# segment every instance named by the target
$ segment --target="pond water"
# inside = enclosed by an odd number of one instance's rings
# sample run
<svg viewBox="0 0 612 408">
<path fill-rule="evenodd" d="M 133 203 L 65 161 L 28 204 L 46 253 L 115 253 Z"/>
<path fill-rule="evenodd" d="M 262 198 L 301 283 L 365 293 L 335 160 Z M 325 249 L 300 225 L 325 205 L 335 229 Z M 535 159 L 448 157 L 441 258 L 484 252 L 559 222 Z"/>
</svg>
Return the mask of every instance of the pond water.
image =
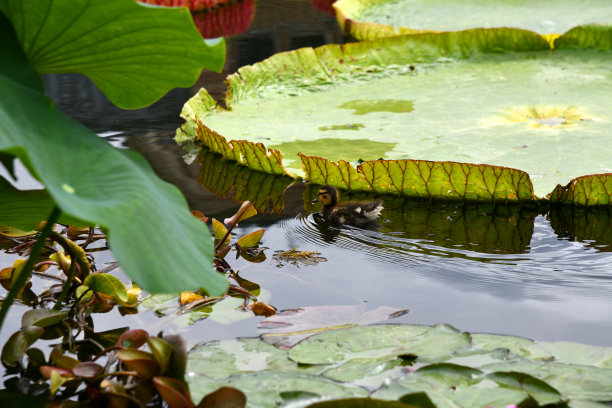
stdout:
<svg viewBox="0 0 612 408">
<path fill-rule="evenodd" d="M 314 305 L 354 305 L 366 301 L 369 310 L 382 305 L 411 310 L 394 321 L 423 324 L 448 323 L 462 330 L 517 335 L 539 340 L 567 340 L 599 345 L 611 345 L 612 275 L 612 216 L 609 212 L 559 211 L 541 214 L 534 210 L 446 205 L 405 201 L 391 197 L 383 197 L 385 204 L 379 229 L 337 228 L 318 223 L 312 215 L 316 209 L 311 206 L 312 188 L 299 182 L 290 184 L 280 181 L 284 197 L 271 197 L 278 213 L 261 214 L 240 224 L 238 235 L 262 228 L 266 230 L 262 243 L 268 259 L 258 264 L 232 259 L 230 263 L 243 279 L 259 284 L 267 294 L 269 303 L 280 309 Z M 176 90 L 149 108 L 133 111 L 123 111 L 116 108 L 85 78 L 69 75 L 46 77 L 45 81 L 49 94 L 63 111 L 91 128 L 114 145 L 135 150 L 144 155 L 160 177 L 176 185 L 185 195 L 191 208 L 221 220 L 233 214 L 240 207 L 225 191 L 218 197 L 219 188 L 206 183 L 206 172 L 215 166 L 233 166 L 208 156 L 187 165 L 183 159 L 184 152 L 173 143 L 174 130 L 181 124 L 180 110 L 187 99 L 204 85 L 219 100 L 224 92 L 223 77 L 242 65 L 252 63 L 284 50 L 343 41 L 332 17 L 312 7 L 309 1 L 268 0 L 259 2 L 250 32 L 228 39 L 228 61 L 222 74 L 204 73 L 194 88 Z M 94 316 L 96 330 L 104 330 L 125 326 L 181 333 L 191 345 L 206 340 L 258 335 L 257 323 L 264 318 L 251 317 L 231 324 L 203 318 L 187 327 L 175 321 L 173 315 L 144 310 L 135 315 L 122 316 L 115 310 Z M 279 263 L 273 257 L 275 251 L 295 249 L 318 252 L 325 261 L 314 265 Z M 258 190 L 265 191 L 270 179 L 249 175 L 247 170 L 234 170 L 239 173 L 235 195 L 240 193 L 240 182 L 246 180 L 263 184 Z M 98 269 L 108 265 L 113 259 L 109 250 L 96 253 Z M 8 321 L 2 335 L 2 341 L 19 327 L 18 317 Z M 2 266 L 11 264 L 14 256 L 0 255 Z M 23 308 L 15 307 L 11 314 L 19 317 Z M 36 283 L 41 287 L 49 284 L 44 281 Z M 246 197 L 256 202 L 262 197 Z"/>
</svg>

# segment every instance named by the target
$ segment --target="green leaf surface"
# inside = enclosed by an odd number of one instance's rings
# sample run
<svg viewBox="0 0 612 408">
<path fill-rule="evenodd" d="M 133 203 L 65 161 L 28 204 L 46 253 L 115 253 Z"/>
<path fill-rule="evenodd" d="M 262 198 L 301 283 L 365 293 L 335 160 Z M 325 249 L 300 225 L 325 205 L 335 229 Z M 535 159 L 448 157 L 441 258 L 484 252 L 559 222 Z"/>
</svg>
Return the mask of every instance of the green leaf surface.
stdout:
<svg viewBox="0 0 612 408">
<path fill-rule="evenodd" d="M 308 405 L 308 408 L 420 408 L 414 405 L 405 403 L 398 401 L 391 401 L 379 400 L 368 398 L 352 398 L 350 399 L 344 399 L 327 401 L 323 401 Z"/>
<path fill-rule="evenodd" d="M 520 390 L 523 390 L 531 396 L 541 405 L 555 404 L 564 402 L 564 399 L 558 391 L 543 381 L 524 373 L 514 372 L 495 372 L 487 375 L 487 379 L 491 380 L 504 387 Z"/>
<path fill-rule="evenodd" d="M 197 80 L 203 67 L 220 72 L 224 62 L 225 48 L 223 40 L 212 46 L 208 46 L 195 27 L 188 10 L 181 8 L 167 8 L 147 7 L 130 0 L 2 0 L 0 8 L 13 23 L 20 43 L 27 56 L 30 65 L 40 73 L 81 73 L 91 78 L 113 103 L 122 108 L 139 108 L 151 104 L 175 87 L 189 87 Z"/>
<path fill-rule="evenodd" d="M 51 326 L 60 322 L 68 315 L 68 311 L 63 311 L 47 309 L 33 309 L 25 312 L 22 316 L 22 329 L 30 326 L 45 327 Z"/>
<path fill-rule="evenodd" d="M 499 371 L 513 371 L 527 374 L 543 381 L 557 390 L 564 396 L 572 399 L 602 401 L 608 401 L 612 399 L 612 369 L 606 369 L 592 366 L 560 363 L 552 362 L 535 362 L 527 360 L 513 360 L 506 362 L 501 362 L 483 366 L 481 369 L 488 372 Z"/>
<path fill-rule="evenodd" d="M 291 372 L 297 372 L 299 367 L 287 357 L 287 351 L 279 349 L 256 338 L 239 338 L 230 340 L 214 341 L 196 345 L 189 353 L 187 371 L 215 379 L 222 379 L 237 374 L 266 371 L 278 373 Z M 320 368 L 312 373 L 320 373 Z"/>
<path fill-rule="evenodd" d="M 338 0 L 334 6 L 341 26 L 347 35 L 360 40 L 364 40 L 399 34 L 408 34 L 421 30 L 453 31 L 481 27 L 487 28 L 500 27 L 512 27 L 547 34 L 562 33 L 578 25 L 588 23 L 612 23 L 612 8 L 606 0 L 546 0 L 527 3 L 523 0 L 465 0 L 460 2 L 449 0 Z"/>
<path fill-rule="evenodd" d="M 121 281 L 111 274 L 99 273 L 93 273 L 88 276 L 83 283 L 83 285 L 88 287 L 97 293 L 101 293 L 121 302 L 127 302 L 128 298 L 127 290 Z"/>
<path fill-rule="evenodd" d="M 335 382 L 319 376 L 293 373 L 266 373 L 239 374 L 228 378 L 220 383 L 241 390 L 247 397 L 249 407 L 256 408 L 267 408 L 276 406 L 283 401 L 280 393 L 296 391 L 315 391 L 320 394 L 333 398 L 366 397 L 369 393 L 364 389 Z M 193 378 L 188 380 L 195 401 L 200 394 L 214 391 L 200 387 L 199 381 Z"/>
<path fill-rule="evenodd" d="M 258 244 L 265 233 L 265 229 L 261 229 L 252 232 L 240 237 L 236 243 L 242 248 L 249 248 L 254 246 Z"/>
<path fill-rule="evenodd" d="M 355 305 L 312 306 L 285 310 L 259 323 L 258 327 L 263 340 L 278 347 L 288 349 L 307 337 L 320 333 L 360 325 L 368 325 L 390 319 L 406 313 L 407 311 L 385 306 L 366 311 L 366 303 Z"/>
<path fill-rule="evenodd" d="M 188 212 L 185 200 L 176 188 L 160 180 L 143 158 L 134 153 L 115 149 L 91 131 L 61 114 L 44 95 L 18 83 L 12 78 L 0 74 L 0 150 L 18 157 L 47 188 L 48 193 L 63 212 L 88 223 L 101 225 L 109 231 L 108 240 L 115 256 L 127 274 L 145 289 L 154 292 L 170 292 L 206 287 L 212 295 L 223 293 L 227 286 L 227 280 L 212 269 L 211 264 L 213 250 L 208 229 Z M 18 48 L 17 41 L 12 41 L 12 47 Z M 147 239 L 134 239 L 137 235 Z"/>
<path fill-rule="evenodd" d="M 590 24 L 573 28 L 554 41 L 554 46 L 556 49 L 571 48 L 591 48 L 601 50 L 610 50 L 612 47 L 612 25 L 599 25 Z"/>
<path fill-rule="evenodd" d="M 344 362 L 357 358 L 379 358 L 387 356 L 397 356 L 407 354 L 417 356 L 419 362 L 439 361 L 443 360 L 455 352 L 469 348 L 470 344 L 470 336 L 466 333 L 462 333 L 447 325 L 438 325 L 433 327 L 412 325 L 374 325 L 372 326 L 358 326 L 350 328 L 322 333 L 308 338 L 300 342 L 289 351 L 289 357 L 296 362 L 303 364 L 327 364 Z"/>
<path fill-rule="evenodd" d="M 19 190 L 15 188 L 4 178 L 0 178 L 0 195 L 2 199 L 0 202 L 0 230 L 9 227 L 24 231 L 32 231 L 43 221 L 49 216 L 55 204 L 49 195 L 45 190 Z M 63 214 L 58 221 L 67 224 L 79 224 L 79 221 Z"/>
<path fill-rule="evenodd" d="M 28 347 L 32 345 L 44 332 L 43 327 L 30 326 L 22 329 L 14 334 L 7 340 L 2 349 L 1 360 L 4 365 L 10 367 L 16 367 L 20 362 Z"/>
<path fill-rule="evenodd" d="M 562 363 L 585 365 L 589 365 L 604 368 L 612 369 L 612 347 L 602 347 L 570 342 L 543 342 L 537 344 L 551 354 L 555 361 Z"/>
<path fill-rule="evenodd" d="M 250 401 L 264 401 L 270 406 L 282 403 L 288 406 L 300 406 L 334 397 L 326 388 L 328 383 L 312 384 L 307 388 L 278 386 L 283 389 L 277 396 L 267 383 L 273 378 L 306 378 L 332 379 L 346 386 L 359 386 L 371 391 L 370 397 L 397 400 L 406 395 L 426 394 L 436 407 L 504 407 L 510 405 L 529 406 L 553 404 L 579 408 L 599 408 L 598 402 L 611 400 L 612 369 L 595 366 L 607 364 L 609 348 L 570 343 L 536 342 L 518 337 L 476 333 L 462 333 L 446 325 L 428 326 L 404 325 L 373 325 L 321 333 L 300 342 L 288 352 L 267 344 L 259 338 L 245 338 L 204 343 L 196 346 L 189 354 L 188 379 L 192 389 L 200 393 L 210 392 L 222 385 L 230 385 L 246 391 Z M 419 405 L 414 399 L 407 398 L 408 402 Z"/>
<path fill-rule="evenodd" d="M 425 392 L 437 408 L 454 408 L 493 407 L 505 407 L 511 405 L 518 405 L 529 398 L 528 394 L 523 391 L 513 389 L 498 387 L 482 387 L 453 385 L 453 383 L 439 383 L 424 381 L 408 376 L 402 380 L 383 386 L 371 395 L 375 398 L 394 400 L 401 398 L 403 395 L 420 392 Z"/>
<path fill-rule="evenodd" d="M 576 178 L 572 180 L 565 186 L 557 185 L 548 197 L 552 204 L 565 204 L 585 206 L 610 206 L 612 203 L 612 196 L 610 193 L 612 190 L 612 174 L 600 174 L 598 175 L 589 175 Z"/>
<path fill-rule="evenodd" d="M 428 33 L 339 46 L 331 45 L 279 54 L 259 63 L 241 68 L 229 78 L 228 110 L 213 107 L 203 90 L 186 104 L 182 113 L 187 122 L 177 133 L 177 140 L 197 140 L 211 151 L 255 169 L 276 174 L 297 174 L 317 184 L 330 184 L 350 191 L 361 190 L 422 198 L 461 201 L 511 202 L 531 205 L 556 187 L 586 174 L 605 174 L 612 172 L 607 159 L 612 150 L 609 143 L 610 113 L 604 108 L 611 103 L 612 85 L 607 69 L 611 51 L 604 38 L 609 32 L 585 26 L 580 37 L 602 46 L 596 51 L 568 45 L 550 53 L 550 44 L 540 35 L 519 30 L 471 30 L 438 34 Z M 611 201 L 607 180 L 594 191 L 577 189 L 571 199 L 552 196 L 551 201 L 580 205 L 608 205 Z M 242 152 L 250 146 L 250 154 Z"/>
</svg>

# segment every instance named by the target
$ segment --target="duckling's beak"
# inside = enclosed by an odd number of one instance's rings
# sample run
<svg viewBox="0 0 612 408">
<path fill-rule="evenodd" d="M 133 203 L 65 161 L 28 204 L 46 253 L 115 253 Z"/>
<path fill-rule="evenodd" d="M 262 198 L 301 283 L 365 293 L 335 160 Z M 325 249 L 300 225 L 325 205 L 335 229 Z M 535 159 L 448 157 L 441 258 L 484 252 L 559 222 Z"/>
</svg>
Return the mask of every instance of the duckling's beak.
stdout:
<svg viewBox="0 0 612 408">
<path fill-rule="evenodd" d="M 312 204 L 319 202 L 318 196 L 316 199 L 315 197 L 314 201 L 313 199 L 311 203 L 314 203 Z"/>
</svg>

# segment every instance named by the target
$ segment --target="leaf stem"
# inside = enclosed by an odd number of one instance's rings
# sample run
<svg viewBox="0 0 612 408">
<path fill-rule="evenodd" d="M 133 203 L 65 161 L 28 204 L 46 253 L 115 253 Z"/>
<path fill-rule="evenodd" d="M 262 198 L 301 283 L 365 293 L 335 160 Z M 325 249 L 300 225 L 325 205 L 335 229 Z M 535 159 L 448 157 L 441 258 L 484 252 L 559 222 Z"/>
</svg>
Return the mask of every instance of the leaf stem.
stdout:
<svg viewBox="0 0 612 408">
<path fill-rule="evenodd" d="M 5 318 L 8 312 L 19 292 L 25 285 L 33 270 L 37 260 L 46 242 L 45 241 L 52 231 L 54 225 L 61 214 L 61 211 L 56 205 L 47 219 L 46 223 L 35 243 L 27 261 L 23 269 L 15 281 L 11 286 L 9 292 L 4 300 L 0 309 L 0 333 Z"/>
<path fill-rule="evenodd" d="M 71 253 L 70 252 L 71 258 L 71 262 L 70 267 L 66 281 L 64 282 L 62 290 L 52 310 L 60 310 L 61 305 L 65 298 L 72 283 L 72 282 L 76 268 L 76 255 Z"/>
</svg>

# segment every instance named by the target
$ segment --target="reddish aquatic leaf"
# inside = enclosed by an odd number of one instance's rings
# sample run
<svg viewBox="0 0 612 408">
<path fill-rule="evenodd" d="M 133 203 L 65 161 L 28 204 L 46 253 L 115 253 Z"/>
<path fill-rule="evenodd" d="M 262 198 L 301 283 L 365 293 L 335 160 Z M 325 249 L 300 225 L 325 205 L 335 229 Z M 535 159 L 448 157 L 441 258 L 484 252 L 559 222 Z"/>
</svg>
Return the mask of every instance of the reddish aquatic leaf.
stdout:
<svg viewBox="0 0 612 408">
<path fill-rule="evenodd" d="M 196 210 L 192 210 L 191 213 L 193 216 L 199 219 L 204 223 L 207 223 L 208 219 L 202 212 Z"/>
<path fill-rule="evenodd" d="M 151 337 L 147 340 L 147 344 L 159 365 L 161 374 L 165 373 L 167 367 L 173 350 L 173 346 L 165 340 L 161 338 L 157 337 Z"/>
<path fill-rule="evenodd" d="M 119 382 L 107 379 L 105 379 L 100 382 L 100 390 L 103 392 L 113 393 L 117 393 L 121 394 L 125 393 L 125 387 L 120 383 Z"/>
<path fill-rule="evenodd" d="M 312 0 L 312 3 L 314 7 L 333 16 L 335 16 L 335 12 L 333 6 L 336 0 Z"/>
<path fill-rule="evenodd" d="M 82 228 L 74 226 L 69 226 L 66 232 L 66 234 L 72 241 L 81 235 L 88 235 L 90 230 L 89 227 Z"/>
<path fill-rule="evenodd" d="M 83 362 L 75 366 L 72 370 L 73 374 L 79 377 L 87 379 L 93 379 L 97 377 L 103 373 L 103 367 L 95 363 L 91 362 Z"/>
<path fill-rule="evenodd" d="M 243 408 L 246 406 L 247 398 L 243 392 L 235 388 L 225 386 L 227 387 L 222 387 L 204 397 L 198 405 L 197 408 Z"/>
<path fill-rule="evenodd" d="M 225 246 L 218 251 L 216 252 L 215 257 L 219 259 L 224 259 L 227 254 L 230 250 L 232 248 L 229 246 Z"/>
<path fill-rule="evenodd" d="M 71 370 L 61 368 L 52 366 L 44 365 L 39 369 L 42 376 L 48 379 L 52 378 L 51 377 L 51 373 L 54 371 L 56 372 L 61 376 L 65 378 L 74 378 L 74 375 Z"/>
<path fill-rule="evenodd" d="M 190 396 L 188 386 L 183 382 L 172 378 L 159 376 L 153 378 L 153 383 L 156 389 L 162 398 L 168 405 L 169 408 L 193 408 L 194 406 Z"/>
<path fill-rule="evenodd" d="M 153 354 L 139 350 L 129 349 L 124 349 L 117 352 L 117 356 L 126 367 L 130 370 L 135 371 L 142 377 L 146 379 L 150 379 L 160 373 L 160 368 Z"/>
<path fill-rule="evenodd" d="M 275 315 L 277 310 L 274 307 L 262 302 L 257 302 L 249 306 L 255 315 L 269 317 Z"/>
<path fill-rule="evenodd" d="M 188 351 L 187 350 L 187 342 L 179 335 L 168 335 L 163 338 L 173 347 L 173 351 L 171 354 L 167 369 L 165 375 L 182 381 L 184 381 L 186 368 Z"/>
<path fill-rule="evenodd" d="M 136 349 L 140 347 L 145 344 L 149 336 L 148 332 L 144 330 L 140 329 L 126 331 L 120 335 L 116 345 L 127 348 L 132 348 Z"/>
</svg>

